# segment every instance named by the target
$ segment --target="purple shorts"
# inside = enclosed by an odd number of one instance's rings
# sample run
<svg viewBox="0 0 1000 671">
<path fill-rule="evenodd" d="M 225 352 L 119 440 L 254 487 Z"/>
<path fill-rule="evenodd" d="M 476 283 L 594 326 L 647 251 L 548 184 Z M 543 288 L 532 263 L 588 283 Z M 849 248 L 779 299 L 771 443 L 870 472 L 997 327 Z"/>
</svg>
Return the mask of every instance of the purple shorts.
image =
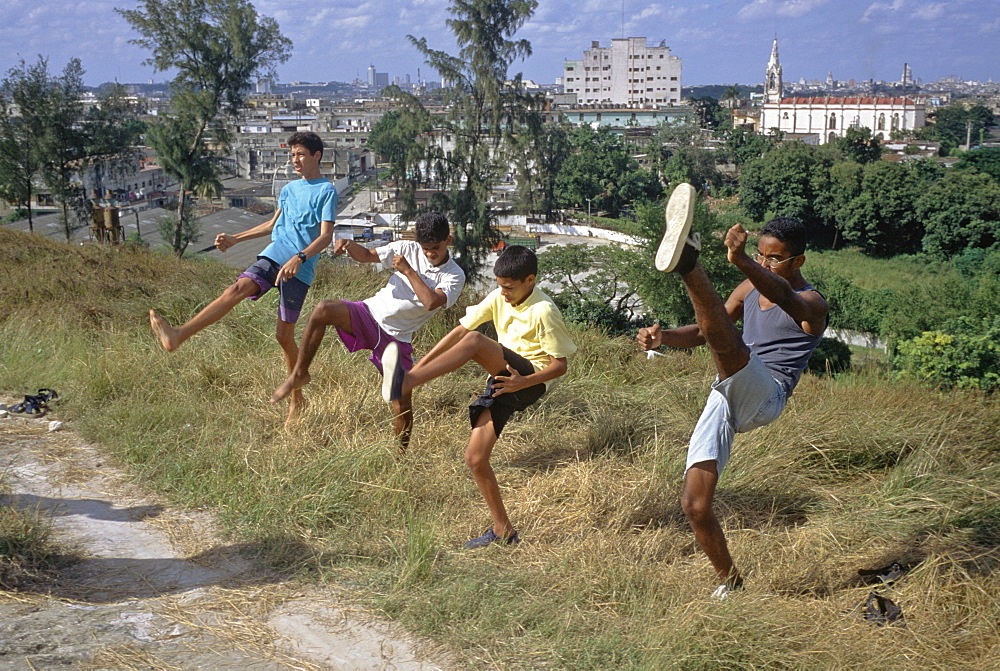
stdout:
<svg viewBox="0 0 1000 671">
<path fill-rule="evenodd" d="M 292 278 L 283 281 L 278 288 L 280 297 L 278 314 L 281 321 L 294 324 L 298 320 L 309 286 L 297 278 Z M 275 281 L 281 266 L 267 257 L 258 257 L 256 262 L 239 276 L 246 277 L 252 280 L 259 286 L 258 294 L 248 297 L 252 300 L 257 300 L 275 286 Z"/>
<path fill-rule="evenodd" d="M 371 315 L 367 305 L 362 302 L 342 301 L 349 309 L 352 333 L 348 333 L 338 327 L 337 332 L 350 353 L 364 349 L 373 351 L 369 359 L 381 373 L 383 371 L 381 357 L 389 341 L 398 343 L 401 367 L 408 371 L 413 367 L 412 352 L 412 344 L 400 341 L 385 332 Z"/>
</svg>

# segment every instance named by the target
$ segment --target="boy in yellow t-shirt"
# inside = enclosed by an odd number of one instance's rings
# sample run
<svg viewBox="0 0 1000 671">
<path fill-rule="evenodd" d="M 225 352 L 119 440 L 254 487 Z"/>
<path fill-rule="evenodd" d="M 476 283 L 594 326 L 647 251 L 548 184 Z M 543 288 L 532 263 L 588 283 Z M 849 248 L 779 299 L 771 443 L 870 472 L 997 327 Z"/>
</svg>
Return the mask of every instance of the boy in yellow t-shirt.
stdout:
<svg viewBox="0 0 1000 671">
<path fill-rule="evenodd" d="M 411 392 L 413 388 L 459 368 L 470 360 L 480 364 L 490 375 L 484 393 L 470 405 L 471 436 L 464 458 L 490 511 L 494 525 L 486 533 L 465 543 L 466 548 L 482 548 L 492 543 L 513 544 L 519 542 L 518 534 L 509 521 L 489 459 L 493 448 L 507 421 L 514 412 L 526 409 L 545 394 L 545 383 L 563 375 L 567 369 L 567 357 L 577 349 L 566 330 L 559 309 L 548 296 L 536 288 L 537 260 L 534 252 L 522 246 L 509 246 L 493 266 L 498 287 L 479 304 L 469 307 L 459 326 L 444 337 L 407 373 L 398 364 L 395 349 L 390 344 L 383 356 L 384 373 L 383 397 L 388 402 Z M 490 320 L 495 324 L 499 343 L 473 329 Z"/>
</svg>

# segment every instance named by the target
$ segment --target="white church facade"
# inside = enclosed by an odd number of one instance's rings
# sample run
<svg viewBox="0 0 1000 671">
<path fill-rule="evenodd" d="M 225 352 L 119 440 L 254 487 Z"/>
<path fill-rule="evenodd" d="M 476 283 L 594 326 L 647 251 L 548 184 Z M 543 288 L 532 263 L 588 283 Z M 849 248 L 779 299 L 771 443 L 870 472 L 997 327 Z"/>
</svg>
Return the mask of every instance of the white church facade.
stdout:
<svg viewBox="0 0 1000 671">
<path fill-rule="evenodd" d="M 893 130 L 910 131 L 924 126 L 926 113 L 923 105 L 904 97 L 839 97 L 823 96 L 782 98 L 782 74 L 778 54 L 777 40 L 775 39 L 765 77 L 765 97 L 759 125 L 760 133 L 772 134 L 775 128 L 783 134 L 799 137 L 808 143 L 823 144 L 846 135 L 848 129 L 865 127 L 871 130 L 873 136 L 888 140 Z"/>
</svg>

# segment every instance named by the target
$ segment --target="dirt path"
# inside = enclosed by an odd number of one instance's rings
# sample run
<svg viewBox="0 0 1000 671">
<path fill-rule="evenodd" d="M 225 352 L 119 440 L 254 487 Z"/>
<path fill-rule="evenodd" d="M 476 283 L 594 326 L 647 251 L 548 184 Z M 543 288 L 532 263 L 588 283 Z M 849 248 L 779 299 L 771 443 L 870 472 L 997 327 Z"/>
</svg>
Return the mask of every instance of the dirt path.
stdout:
<svg viewBox="0 0 1000 671">
<path fill-rule="evenodd" d="M 0 504 L 39 509 L 52 518 L 57 544 L 85 557 L 64 571 L 57 581 L 26 591 L 0 592 L 0 671 L 36 669 L 200 669 L 252 671 L 278 669 L 392 669 L 422 671 L 445 668 L 446 654 L 408 637 L 395 626 L 344 605 L 331 590 L 305 587 L 266 572 L 240 556 L 239 547 L 220 543 L 209 515 L 180 512 L 132 486 L 107 466 L 99 451 L 73 434 L 69 427 L 50 432 L 49 421 L 57 417 L 44 419 L 0 418 L 0 468 L 9 491 Z"/>
</svg>

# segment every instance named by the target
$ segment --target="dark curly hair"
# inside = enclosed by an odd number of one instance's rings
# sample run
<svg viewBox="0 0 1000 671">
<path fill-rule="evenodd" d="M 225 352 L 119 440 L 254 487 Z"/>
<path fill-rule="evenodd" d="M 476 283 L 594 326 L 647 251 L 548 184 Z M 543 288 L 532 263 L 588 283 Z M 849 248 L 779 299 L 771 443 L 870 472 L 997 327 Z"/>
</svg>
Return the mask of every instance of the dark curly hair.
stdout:
<svg viewBox="0 0 1000 671">
<path fill-rule="evenodd" d="M 799 219 L 792 217 L 779 217 L 771 220 L 761 229 L 760 236 L 770 236 L 782 242 L 794 256 L 804 254 L 809 238 L 808 229 Z"/>
<path fill-rule="evenodd" d="M 432 244 L 444 241 L 450 234 L 449 224 L 447 218 L 441 212 L 426 212 L 418 216 L 415 221 L 415 238 L 418 243 L 423 244 Z"/>
<path fill-rule="evenodd" d="M 296 132 L 288 141 L 288 146 L 291 147 L 297 145 L 306 148 L 310 154 L 314 154 L 318 151 L 322 156 L 324 149 L 324 142 L 316 133 L 310 132 Z"/>
</svg>

